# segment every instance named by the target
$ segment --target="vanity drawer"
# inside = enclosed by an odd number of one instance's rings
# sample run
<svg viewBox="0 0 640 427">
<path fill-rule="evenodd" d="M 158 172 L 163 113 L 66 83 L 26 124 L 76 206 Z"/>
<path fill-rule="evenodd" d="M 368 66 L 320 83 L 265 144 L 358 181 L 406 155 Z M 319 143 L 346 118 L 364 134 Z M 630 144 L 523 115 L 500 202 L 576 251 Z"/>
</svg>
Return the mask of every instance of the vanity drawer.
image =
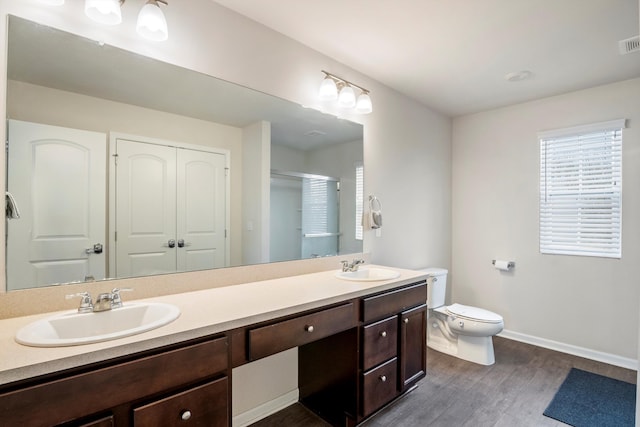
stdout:
<svg viewBox="0 0 640 427">
<path fill-rule="evenodd" d="M 427 297 L 427 293 L 426 282 L 421 282 L 414 285 L 365 298 L 363 300 L 362 321 L 367 322 L 398 313 L 407 309 L 418 305 L 425 304 Z"/>
<path fill-rule="evenodd" d="M 363 417 L 366 417 L 393 399 L 398 395 L 397 386 L 397 359 L 395 358 L 370 371 L 363 374 L 362 387 L 362 405 Z"/>
<path fill-rule="evenodd" d="M 357 323 L 356 304 L 348 303 L 343 305 L 286 320 L 273 324 L 252 329 L 248 333 L 248 341 L 249 345 L 248 358 L 251 361 L 274 354 L 287 349 L 300 346 L 351 328 L 355 327 Z"/>
<path fill-rule="evenodd" d="M 397 345 L 398 317 L 394 316 L 384 320 L 368 325 L 363 328 L 363 369 L 367 370 L 397 355 Z"/>
<path fill-rule="evenodd" d="M 165 351 L 160 353 L 100 368 L 5 393 L 0 395 L 0 411 L 2 422 L 8 425 L 32 426 L 55 425 L 81 418 L 142 398 L 204 379 L 227 369 L 228 362 L 227 339 L 224 337 Z"/>
<path fill-rule="evenodd" d="M 150 427 L 176 425 L 218 427 L 226 427 L 228 423 L 228 379 L 226 377 L 188 390 L 134 409 L 133 413 L 134 425 L 138 427 Z"/>
</svg>

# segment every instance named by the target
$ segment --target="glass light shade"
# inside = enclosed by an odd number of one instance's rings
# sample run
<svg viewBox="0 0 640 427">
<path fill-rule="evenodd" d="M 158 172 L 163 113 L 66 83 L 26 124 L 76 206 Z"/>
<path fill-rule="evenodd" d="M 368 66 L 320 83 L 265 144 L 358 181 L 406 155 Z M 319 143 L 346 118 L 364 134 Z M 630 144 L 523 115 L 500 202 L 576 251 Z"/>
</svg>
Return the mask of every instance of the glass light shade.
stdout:
<svg viewBox="0 0 640 427">
<path fill-rule="evenodd" d="M 337 87 L 335 81 L 331 78 L 327 76 L 322 82 L 320 87 L 318 96 L 320 100 L 325 101 L 332 101 L 338 99 L 338 94 Z"/>
<path fill-rule="evenodd" d="M 162 11 L 156 1 L 151 0 L 140 10 L 137 21 L 136 30 L 143 37 L 155 41 L 163 41 L 168 39 L 168 29 L 166 19 Z"/>
<path fill-rule="evenodd" d="M 116 25 L 121 23 L 122 21 L 121 9 L 119 0 L 85 0 L 85 13 L 88 17 L 97 22 L 108 25 Z"/>
<path fill-rule="evenodd" d="M 339 106 L 343 108 L 353 108 L 356 104 L 356 98 L 354 89 L 350 86 L 346 85 L 348 86 L 343 87 L 339 94 L 338 101 Z"/>
<path fill-rule="evenodd" d="M 357 99 L 356 106 L 356 112 L 362 114 L 368 114 L 372 112 L 372 102 L 370 96 L 366 93 L 361 93 Z"/>
<path fill-rule="evenodd" d="M 39 2 L 48 5 L 55 6 L 59 6 L 64 4 L 64 0 L 39 0 Z"/>
</svg>

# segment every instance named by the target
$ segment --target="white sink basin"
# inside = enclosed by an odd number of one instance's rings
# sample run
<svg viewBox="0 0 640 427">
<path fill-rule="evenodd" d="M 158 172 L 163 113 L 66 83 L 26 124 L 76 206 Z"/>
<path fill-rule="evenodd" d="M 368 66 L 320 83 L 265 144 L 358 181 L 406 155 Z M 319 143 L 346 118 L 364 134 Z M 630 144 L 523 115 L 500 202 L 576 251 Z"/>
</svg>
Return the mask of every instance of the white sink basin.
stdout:
<svg viewBox="0 0 640 427">
<path fill-rule="evenodd" d="M 354 272 L 347 272 L 339 271 L 335 273 L 336 277 L 344 280 L 355 281 L 379 281 L 395 279 L 400 276 L 400 273 L 396 271 L 388 269 L 371 267 L 364 267 L 366 268 L 361 268 Z"/>
<path fill-rule="evenodd" d="M 141 333 L 163 326 L 175 320 L 181 314 L 177 306 L 161 303 L 125 303 L 124 307 L 106 311 L 94 313 L 83 313 L 73 312 L 61 314 L 36 321 L 24 327 L 17 332 L 15 339 L 18 343 L 29 346 L 42 347 L 55 347 L 79 345 L 111 340 Z"/>
</svg>

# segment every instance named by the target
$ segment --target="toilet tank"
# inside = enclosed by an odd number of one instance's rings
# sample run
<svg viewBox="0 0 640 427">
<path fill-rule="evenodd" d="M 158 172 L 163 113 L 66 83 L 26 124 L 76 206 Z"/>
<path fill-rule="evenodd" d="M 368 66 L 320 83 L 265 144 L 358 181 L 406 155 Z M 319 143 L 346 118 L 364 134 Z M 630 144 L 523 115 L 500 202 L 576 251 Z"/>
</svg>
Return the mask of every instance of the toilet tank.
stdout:
<svg viewBox="0 0 640 427">
<path fill-rule="evenodd" d="M 427 282 L 427 308 L 437 308 L 445 305 L 446 286 L 448 270 L 441 268 L 427 268 L 419 270 L 429 275 Z"/>
</svg>

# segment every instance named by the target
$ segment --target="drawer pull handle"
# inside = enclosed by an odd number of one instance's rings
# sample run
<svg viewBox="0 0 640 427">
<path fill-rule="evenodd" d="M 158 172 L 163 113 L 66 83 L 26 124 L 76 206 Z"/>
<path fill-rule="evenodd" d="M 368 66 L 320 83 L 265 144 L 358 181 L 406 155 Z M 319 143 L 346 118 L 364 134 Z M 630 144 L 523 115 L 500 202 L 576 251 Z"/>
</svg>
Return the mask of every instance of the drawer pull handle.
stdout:
<svg viewBox="0 0 640 427">
<path fill-rule="evenodd" d="M 379 379 L 383 382 L 386 382 L 387 381 L 387 377 L 385 375 L 381 375 Z"/>
<path fill-rule="evenodd" d="M 406 319 L 405 317 L 404 322 L 406 325 L 409 321 L 409 319 L 407 318 Z"/>
<path fill-rule="evenodd" d="M 386 331 L 382 331 L 380 334 L 380 336 L 384 338 L 384 337 L 388 336 L 387 335 Z"/>
<path fill-rule="evenodd" d="M 313 325 L 309 325 L 305 327 L 305 330 L 310 333 L 314 331 L 314 329 Z"/>
<path fill-rule="evenodd" d="M 181 419 L 185 421 L 189 420 L 190 419 L 192 415 L 191 411 L 187 410 L 184 410 L 181 414 Z"/>
</svg>

